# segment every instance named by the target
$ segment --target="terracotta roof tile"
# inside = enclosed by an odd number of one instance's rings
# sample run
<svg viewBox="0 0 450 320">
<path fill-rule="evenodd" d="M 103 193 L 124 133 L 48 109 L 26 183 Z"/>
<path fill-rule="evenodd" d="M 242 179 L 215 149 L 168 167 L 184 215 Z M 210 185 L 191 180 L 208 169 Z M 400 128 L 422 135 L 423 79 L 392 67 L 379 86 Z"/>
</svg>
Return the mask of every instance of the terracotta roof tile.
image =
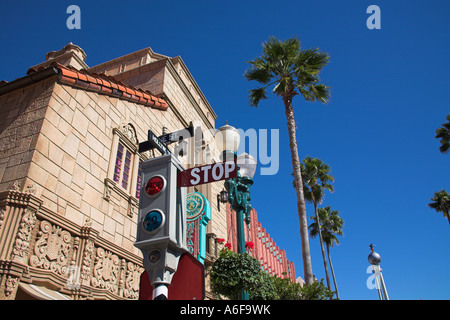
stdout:
<svg viewBox="0 0 450 320">
<path fill-rule="evenodd" d="M 78 79 L 78 73 L 65 68 L 58 68 L 63 76 L 75 79 Z"/>
<path fill-rule="evenodd" d="M 78 79 L 83 80 L 81 81 L 85 81 L 87 82 L 88 80 L 86 76 L 87 75 L 85 75 L 82 73 L 78 73 Z"/>
<path fill-rule="evenodd" d="M 61 75 L 60 80 L 61 82 L 71 85 L 75 85 L 76 83 L 76 79 L 70 77 L 62 76 Z"/>
<path fill-rule="evenodd" d="M 91 73 L 86 70 L 78 70 L 69 66 L 67 67 L 55 62 L 50 65 L 59 70 L 59 82 L 79 88 L 92 91 L 126 100 L 147 106 L 157 108 L 161 110 L 167 110 L 168 106 L 164 100 L 152 94 L 151 92 L 129 86 L 117 80 L 113 77 L 102 74 Z M 40 70 L 39 69 L 30 68 L 26 74 L 30 74 Z"/>
<path fill-rule="evenodd" d="M 100 92 L 102 87 L 96 83 L 94 82 L 89 82 L 89 90 Z"/>
</svg>

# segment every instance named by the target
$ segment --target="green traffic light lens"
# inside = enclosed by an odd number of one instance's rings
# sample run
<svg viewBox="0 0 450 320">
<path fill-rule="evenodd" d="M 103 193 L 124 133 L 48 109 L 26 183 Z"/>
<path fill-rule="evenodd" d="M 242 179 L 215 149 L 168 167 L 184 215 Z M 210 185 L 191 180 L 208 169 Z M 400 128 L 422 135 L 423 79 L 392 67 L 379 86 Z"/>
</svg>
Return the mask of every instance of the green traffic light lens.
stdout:
<svg viewBox="0 0 450 320">
<path fill-rule="evenodd" d="M 150 232 L 154 231 L 160 227 L 162 223 L 163 219 L 163 218 L 162 214 L 158 211 L 153 210 L 155 211 L 150 211 L 145 217 L 143 221 L 143 226 L 146 231 Z"/>
</svg>

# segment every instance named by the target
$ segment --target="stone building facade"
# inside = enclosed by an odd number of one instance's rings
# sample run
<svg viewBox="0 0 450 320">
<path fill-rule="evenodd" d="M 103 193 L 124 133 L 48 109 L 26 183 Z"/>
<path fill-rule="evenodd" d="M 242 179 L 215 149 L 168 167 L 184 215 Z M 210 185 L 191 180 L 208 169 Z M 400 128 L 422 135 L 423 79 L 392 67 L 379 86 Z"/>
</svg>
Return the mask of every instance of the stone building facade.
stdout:
<svg viewBox="0 0 450 320">
<path fill-rule="evenodd" d="M 138 207 L 142 184 L 139 169 L 139 162 L 161 155 L 158 150 L 139 153 L 139 143 L 147 140 L 149 128 L 157 135 L 175 131 L 194 125 L 195 133 L 181 154 L 182 144 L 176 143 L 167 146 L 186 169 L 220 161 L 214 139 L 216 115 L 181 58 L 160 55 L 148 47 L 90 68 L 86 63 L 86 53 L 79 47 L 70 43 L 60 50 L 47 53 L 45 61 L 29 69 L 25 76 L 9 82 L 0 81 L 0 300 L 29 299 L 138 299 L 140 278 L 144 270 L 141 252 L 135 247 Z M 223 188 L 223 181 L 188 188 L 187 193 L 197 191 L 210 201 L 211 218 L 206 228 L 206 298 L 213 298 L 208 289 L 208 272 L 221 247 L 216 240 L 227 237 L 230 222 L 228 218 L 229 206 L 218 202 L 217 196 Z M 255 212 L 255 228 L 259 227 Z"/>
<path fill-rule="evenodd" d="M 138 143 L 147 140 L 148 129 L 158 134 L 179 130 L 192 124 L 201 132 L 189 140 L 187 154 L 178 156 L 180 161 L 186 168 L 220 160 L 214 142 L 214 134 L 216 115 L 180 57 L 171 58 L 158 54 L 147 48 L 90 68 L 85 64 L 86 55 L 81 48 L 70 43 L 61 50 L 48 53 L 44 62 L 29 69 L 26 76 L 10 82 L 1 81 L 0 89 L 0 299 L 138 299 L 139 279 L 143 270 L 141 252 L 133 246 L 136 234 L 137 213 L 141 184 L 139 177 L 139 162 L 160 155 L 156 150 L 138 153 Z M 212 208 L 212 218 L 207 228 L 210 252 L 207 253 L 206 266 L 214 260 L 214 238 L 226 232 L 226 220 L 215 204 Z M 196 190 L 212 200 L 223 187 L 218 182 L 200 186 Z M 168 147 L 178 155 L 176 143 Z"/>
</svg>

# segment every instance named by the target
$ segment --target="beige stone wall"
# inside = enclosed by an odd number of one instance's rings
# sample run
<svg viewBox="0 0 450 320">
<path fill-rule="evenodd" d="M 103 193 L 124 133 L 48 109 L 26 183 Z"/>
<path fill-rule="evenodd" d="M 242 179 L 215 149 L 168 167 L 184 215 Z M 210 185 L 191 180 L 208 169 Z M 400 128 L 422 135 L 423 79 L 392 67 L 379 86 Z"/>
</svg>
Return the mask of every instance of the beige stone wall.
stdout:
<svg viewBox="0 0 450 320">
<path fill-rule="evenodd" d="M 55 77 L 29 86 L 26 90 L 22 89 L 15 90 L 9 93 L 0 96 L 0 192 L 6 190 L 16 180 L 24 185 L 35 148 L 45 115 L 46 109 L 50 99 L 55 81 Z"/>
<path fill-rule="evenodd" d="M 126 261 L 132 261 L 134 275 L 138 270 L 135 266 L 142 254 L 135 246 L 138 205 L 134 184 L 137 177 L 137 166 L 140 161 L 159 155 L 158 150 L 138 155 L 138 143 L 147 140 L 148 129 L 160 135 L 165 126 L 169 133 L 186 127 L 191 123 L 202 128 L 203 134 L 196 147 L 193 137 L 189 139 L 189 154 L 179 158 L 185 168 L 220 161 L 214 139 L 214 131 L 216 115 L 180 58 L 171 59 L 146 50 L 142 50 L 129 56 L 119 58 L 93 69 L 98 72 L 107 70 L 112 73 L 123 72 L 114 76 L 126 84 L 148 90 L 163 97 L 169 105 L 167 111 L 146 107 L 142 105 L 58 83 L 56 77 L 35 83 L 0 96 L 0 190 L 4 195 L 21 194 L 30 186 L 32 196 L 40 204 L 35 210 L 36 221 L 29 239 L 39 239 L 39 224 L 59 226 L 73 234 L 73 263 L 91 263 L 80 253 L 75 257 L 77 237 L 91 237 L 84 233 L 96 235 L 92 240 L 82 241 L 84 250 L 95 247 L 98 251 L 96 260 L 102 259 L 102 250 L 118 256 L 121 260 L 120 268 L 126 275 Z M 214 252 L 214 237 L 227 238 L 226 206 L 221 203 L 218 211 L 217 195 L 223 188 L 223 181 L 188 189 L 187 192 L 199 191 L 209 199 L 212 211 L 212 218 L 207 228 L 210 238 L 210 249 Z M 128 190 L 123 189 L 112 180 L 118 141 L 125 144 L 132 154 L 133 167 Z M 9 200 L 4 200 L 3 206 L 8 215 L 14 214 Z M 135 297 L 135 295 L 125 295 L 118 290 L 108 297 Z M 96 282 L 84 281 L 86 285 L 97 286 L 100 275 Z M 94 299 L 95 293 L 84 293 Z M 1 282 L 6 287 L 6 275 Z M 0 237 L 5 237 L 0 227 Z M 33 255 L 31 248 L 26 254 Z M 15 181 L 18 186 L 10 188 Z M 21 216 L 29 211 L 21 211 Z M 194 158 L 194 152 L 200 154 Z M 173 150 L 174 144 L 169 147 Z"/>
</svg>

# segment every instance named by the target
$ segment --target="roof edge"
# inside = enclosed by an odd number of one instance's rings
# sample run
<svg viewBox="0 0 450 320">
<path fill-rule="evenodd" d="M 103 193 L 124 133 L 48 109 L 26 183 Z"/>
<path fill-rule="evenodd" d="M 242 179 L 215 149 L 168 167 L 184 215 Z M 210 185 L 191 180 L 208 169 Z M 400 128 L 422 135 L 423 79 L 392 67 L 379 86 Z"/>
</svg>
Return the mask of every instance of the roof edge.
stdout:
<svg viewBox="0 0 450 320">
<path fill-rule="evenodd" d="M 43 80 L 59 74 L 59 70 L 52 66 L 43 69 L 29 74 L 28 75 L 0 85 L 0 95 L 8 93 L 14 90 L 22 88 L 31 84 L 33 84 Z"/>
</svg>

